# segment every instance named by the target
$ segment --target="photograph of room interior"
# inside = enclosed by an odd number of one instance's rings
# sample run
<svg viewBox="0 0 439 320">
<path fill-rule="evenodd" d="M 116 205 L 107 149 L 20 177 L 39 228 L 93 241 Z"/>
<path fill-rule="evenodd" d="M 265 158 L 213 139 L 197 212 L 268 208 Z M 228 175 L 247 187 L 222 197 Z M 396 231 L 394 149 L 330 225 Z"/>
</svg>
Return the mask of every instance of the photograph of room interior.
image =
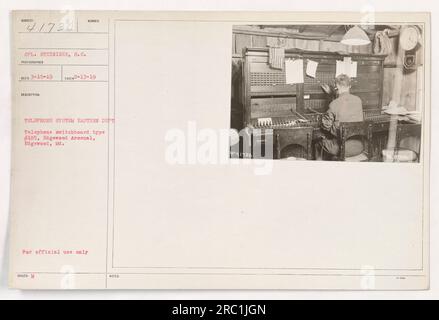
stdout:
<svg viewBox="0 0 439 320">
<path fill-rule="evenodd" d="M 424 106 L 424 52 L 423 25 L 396 25 L 370 24 L 364 25 L 324 24 L 274 25 L 234 25 L 232 51 L 231 128 L 240 134 L 231 139 L 231 158 L 258 158 L 269 154 L 273 159 L 308 160 L 396 162 L 421 162 L 422 121 Z"/>
</svg>

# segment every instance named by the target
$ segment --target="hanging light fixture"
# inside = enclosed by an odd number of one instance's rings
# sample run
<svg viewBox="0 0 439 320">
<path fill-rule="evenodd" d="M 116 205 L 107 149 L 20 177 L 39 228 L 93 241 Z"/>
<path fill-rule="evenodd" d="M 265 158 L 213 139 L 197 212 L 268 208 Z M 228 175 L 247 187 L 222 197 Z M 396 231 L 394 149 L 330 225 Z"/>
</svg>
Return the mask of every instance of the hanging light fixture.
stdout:
<svg viewBox="0 0 439 320">
<path fill-rule="evenodd" d="M 346 33 L 341 41 L 341 43 L 345 44 L 346 45 L 366 45 L 370 43 L 371 42 L 365 31 L 363 30 L 358 26 L 354 26 L 346 32 Z"/>
</svg>

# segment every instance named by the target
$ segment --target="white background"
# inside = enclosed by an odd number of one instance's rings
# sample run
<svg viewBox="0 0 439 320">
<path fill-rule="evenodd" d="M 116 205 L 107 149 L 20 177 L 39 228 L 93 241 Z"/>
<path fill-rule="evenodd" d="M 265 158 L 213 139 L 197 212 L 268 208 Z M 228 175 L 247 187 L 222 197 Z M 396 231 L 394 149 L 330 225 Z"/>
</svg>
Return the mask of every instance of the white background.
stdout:
<svg viewBox="0 0 439 320">
<path fill-rule="evenodd" d="M 7 289 L 7 274 L 8 270 L 7 249 L 8 216 L 10 149 L 10 52 L 10 32 L 9 11 L 16 9 L 27 10 L 31 9 L 62 10 L 68 9 L 89 10 L 206 10 L 275 11 L 358 11 L 369 10 L 393 12 L 395 8 L 395 1 L 389 0 L 368 1 L 324 0 L 317 1 L 241 0 L 204 1 L 200 0 L 187 1 L 183 4 L 179 0 L 158 2 L 139 0 L 112 1 L 106 0 L 78 0 L 74 1 L 56 0 L 39 0 L 37 5 L 35 1 L 25 0 L 1 1 L 0 8 L 0 143 L 0 299 L 45 299 L 49 298 L 62 299 L 188 299 L 320 299 L 328 298 L 352 299 L 383 299 L 387 298 L 416 299 L 439 298 L 439 230 L 437 203 L 432 195 L 431 212 L 431 287 L 430 291 L 386 292 L 283 291 L 156 291 L 72 291 L 68 292 L 22 291 Z M 397 2 L 397 11 L 430 11 L 432 15 L 432 88 L 436 87 L 435 77 L 438 73 L 435 55 L 438 43 L 434 41 L 435 18 L 438 13 L 439 6 L 436 1 L 420 0 L 415 1 L 401 0 Z M 438 136 L 438 118 L 434 107 L 438 93 L 432 90 L 432 120 L 431 180 L 431 195 L 438 194 L 438 170 L 435 166 L 438 162 L 438 151 L 435 143 Z"/>
</svg>

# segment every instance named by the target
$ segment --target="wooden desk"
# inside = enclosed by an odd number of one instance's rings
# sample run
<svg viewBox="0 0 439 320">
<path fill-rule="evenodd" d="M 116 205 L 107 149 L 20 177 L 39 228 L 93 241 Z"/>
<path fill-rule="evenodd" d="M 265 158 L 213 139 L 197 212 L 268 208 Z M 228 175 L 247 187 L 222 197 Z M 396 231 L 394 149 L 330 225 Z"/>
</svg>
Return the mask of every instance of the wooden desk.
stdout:
<svg viewBox="0 0 439 320">
<path fill-rule="evenodd" d="M 248 132 L 249 136 L 248 140 L 251 145 L 250 152 L 246 152 L 244 157 L 249 157 L 254 158 L 253 151 L 253 145 L 256 143 L 260 143 L 262 147 L 262 158 L 266 155 L 265 149 L 270 146 L 265 142 L 270 141 L 273 143 L 271 153 L 275 159 L 277 154 L 282 150 L 276 150 L 275 136 L 278 132 L 282 132 L 283 136 L 287 136 L 291 141 L 290 145 L 297 145 L 297 151 L 293 156 L 300 158 L 307 158 L 308 156 L 307 150 L 300 146 L 304 146 L 302 142 L 295 141 L 294 132 L 299 126 L 296 127 L 286 128 L 249 128 Z M 388 138 L 390 125 L 390 121 L 389 119 L 385 121 L 374 121 L 366 120 L 365 122 L 369 124 L 371 140 L 367 142 L 372 144 L 371 149 L 368 145 L 364 148 L 373 152 L 370 156 L 370 161 L 375 162 L 382 162 L 382 150 L 386 149 Z M 317 141 L 320 136 L 324 134 L 319 126 L 313 126 L 313 142 Z M 402 120 L 398 122 L 400 125 L 408 122 Z M 416 124 L 421 126 L 421 122 Z M 301 126 L 305 128 L 310 126 Z"/>
</svg>

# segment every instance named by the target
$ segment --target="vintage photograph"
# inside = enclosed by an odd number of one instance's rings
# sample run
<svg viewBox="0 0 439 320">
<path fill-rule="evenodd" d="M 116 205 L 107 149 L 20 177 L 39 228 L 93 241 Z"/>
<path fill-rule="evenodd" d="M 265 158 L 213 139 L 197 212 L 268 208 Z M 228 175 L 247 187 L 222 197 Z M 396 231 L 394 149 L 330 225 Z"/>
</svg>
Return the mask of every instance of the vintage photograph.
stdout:
<svg viewBox="0 0 439 320">
<path fill-rule="evenodd" d="M 427 290 L 430 286 L 430 260 L 431 237 L 439 234 L 430 218 L 430 141 L 430 123 L 436 123 L 430 115 L 431 43 L 430 13 L 424 12 L 390 12 L 360 8 L 355 12 L 336 11 L 331 2 L 326 11 L 229 12 L 225 11 L 12 10 L 9 17 L 10 50 L 3 76 L 11 88 L 2 101 L 9 101 L 9 159 L 5 213 L 10 222 L 7 234 L 7 268 L 2 281 L 13 290 L 79 290 L 180 290 L 292 292 L 376 291 Z M 176 305 L 167 315 L 189 315 L 183 305 Z M 244 317 L 264 309 L 242 309 Z M 199 309 L 191 315 L 208 315 Z"/>
<path fill-rule="evenodd" d="M 230 158 L 256 158 L 275 159 L 380 162 L 421 162 L 422 121 L 424 98 L 424 41 L 422 25 L 396 25 L 374 24 L 360 25 L 332 24 L 295 25 L 234 25 L 233 30 L 231 116 L 231 132 Z"/>
</svg>

